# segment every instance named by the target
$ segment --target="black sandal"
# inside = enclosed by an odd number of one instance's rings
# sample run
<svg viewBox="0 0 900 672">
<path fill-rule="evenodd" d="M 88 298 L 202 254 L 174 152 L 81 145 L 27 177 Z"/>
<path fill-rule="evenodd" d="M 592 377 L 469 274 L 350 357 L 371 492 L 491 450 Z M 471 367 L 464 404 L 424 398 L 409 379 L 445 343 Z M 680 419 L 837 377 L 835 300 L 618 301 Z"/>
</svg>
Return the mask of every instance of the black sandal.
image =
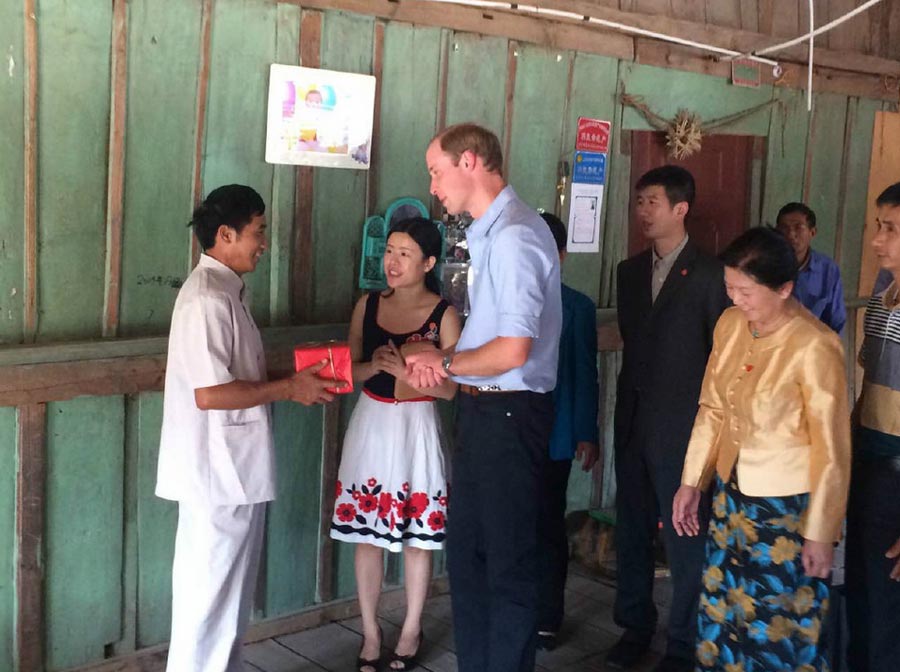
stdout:
<svg viewBox="0 0 900 672">
<path fill-rule="evenodd" d="M 379 672 L 382 660 L 380 656 L 378 658 L 371 660 L 367 660 L 361 657 L 358 657 L 356 663 L 356 668 L 358 672 L 365 672 L 363 668 L 371 668 L 375 670 L 375 672 Z"/>
<path fill-rule="evenodd" d="M 377 672 L 380 670 L 382 659 L 381 655 L 374 659 L 365 659 L 361 657 L 362 650 L 365 644 L 365 637 L 360 649 L 360 655 L 357 656 L 356 665 L 357 672 L 364 672 L 363 669 L 367 667 L 372 668 Z M 379 647 L 380 652 L 383 642 L 383 633 L 381 628 L 379 625 L 379 638 L 380 640 Z"/>
<path fill-rule="evenodd" d="M 423 634 L 420 630 L 417 646 L 415 652 L 409 655 L 402 655 L 398 654 L 394 650 L 389 665 L 389 669 L 393 672 L 404 672 L 415 669 L 418 665 L 417 658 L 422 646 L 423 638 Z M 394 664 L 399 663 L 402 665 L 397 668 Z"/>
</svg>

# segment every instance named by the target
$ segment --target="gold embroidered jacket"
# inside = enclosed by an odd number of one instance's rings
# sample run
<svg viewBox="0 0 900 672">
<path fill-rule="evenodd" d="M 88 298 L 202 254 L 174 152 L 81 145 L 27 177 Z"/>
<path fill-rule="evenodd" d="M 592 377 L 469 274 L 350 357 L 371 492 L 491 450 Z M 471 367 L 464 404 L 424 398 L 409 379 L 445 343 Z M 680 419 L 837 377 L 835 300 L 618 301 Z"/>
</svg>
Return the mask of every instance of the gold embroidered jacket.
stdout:
<svg viewBox="0 0 900 672">
<path fill-rule="evenodd" d="M 726 482 L 735 468 L 738 486 L 746 495 L 765 497 L 811 493 L 802 531 L 804 538 L 826 542 L 839 540 L 849 485 L 851 451 L 848 400 L 843 349 L 839 336 L 792 300 L 790 320 L 770 335 L 754 339 L 743 315 L 735 306 L 725 311 L 715 327 L 713 348 L 705 373 L 698 412 L 687 451 L 682 479 L 683 484 L 705 488 L 716 471 Z"/>
</svg>

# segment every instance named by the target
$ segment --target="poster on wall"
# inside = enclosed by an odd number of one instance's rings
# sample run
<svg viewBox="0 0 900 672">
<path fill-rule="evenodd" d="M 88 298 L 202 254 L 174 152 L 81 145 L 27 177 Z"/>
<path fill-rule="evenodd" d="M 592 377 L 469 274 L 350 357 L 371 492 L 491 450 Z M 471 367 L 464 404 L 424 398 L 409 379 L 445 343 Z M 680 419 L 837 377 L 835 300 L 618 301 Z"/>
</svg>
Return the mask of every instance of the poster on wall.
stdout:
<svg viewBox="0 0 900 672">
<path fill-rule="evenodd" d="M 611 129 L 611 122 L 598 119 L 583 117 L 579 117 L 578 121 L 576 139 L 576 149 L 581 150 L 604 153 L 608 153 L 609 141 Z"/>
<path fill-rule="evenodd" d="M 370 163 L 376 80 L 373 76 L 288 65 L 272 64 L 270 70 L 265 160 L 269 163 L 316 166 L 368 170 Z"/>
<path fill-rule="evenodd" d="M 607 153 L 577 150 L 574 155 L 569 214 L 567 252 L 600 252 L 600 232 L 601 214 L 606 174 Z"/>
</svg>

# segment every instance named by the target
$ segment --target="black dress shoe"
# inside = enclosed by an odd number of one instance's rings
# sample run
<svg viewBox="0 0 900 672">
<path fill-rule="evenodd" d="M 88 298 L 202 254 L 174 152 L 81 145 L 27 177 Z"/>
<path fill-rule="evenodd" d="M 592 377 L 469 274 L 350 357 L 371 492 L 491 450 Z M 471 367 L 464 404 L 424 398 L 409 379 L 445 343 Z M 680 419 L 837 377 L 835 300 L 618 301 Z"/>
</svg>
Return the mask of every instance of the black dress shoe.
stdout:
<svg viewBox="0 0 900 672">
<path fill-rule="evenodd" d="M 649 642 L 641 642 L 623 637 L 611 648 L 606 658 L 606 665 L 611 668 L 620 669 L 629 669 L 637 665 L 649 649 Z"/>
<path fill-rule="evenodd" d="M 693 660 L 685 658 L 667 655 L 654 667 L 653 672 L 693 672 L 695 664 Z"/>
<path fill-rule="evenodd" d="M 549 631 L 539 631 L 537 637 L 537 646 L 538 650 L 551 651 L 555 649 L 558 644 L 557 633 Z"/>
</svg>

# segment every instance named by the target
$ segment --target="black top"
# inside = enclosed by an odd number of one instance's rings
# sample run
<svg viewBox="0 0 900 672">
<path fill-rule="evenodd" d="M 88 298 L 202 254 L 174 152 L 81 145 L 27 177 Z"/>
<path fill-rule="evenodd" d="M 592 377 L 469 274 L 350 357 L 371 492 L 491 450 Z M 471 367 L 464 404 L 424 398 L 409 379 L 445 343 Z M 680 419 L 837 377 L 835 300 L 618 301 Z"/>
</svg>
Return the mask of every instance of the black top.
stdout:
<svg viewBox="0 0 900 672">
<path fill-rule="evenodd" d="M 386 345 L 390 339 L 398 348 L 404 344 L 426 340 L 434 343 L 439 348 L 439 331 L 443 314 L 450 304 L 442 298 L 425 321 L 417 330 L 402 334 L 394 334 L 383 329 L 377 322 L 377 315 L 381 292 L 371 292 L 367 298 L 363 327 L 363 361 L 371 361 L 375 350 L 379 347 Z M 395 398 L 395 377 L 385 372 L 379 372 L 364 383 L 364 388 L 377 396 L 391 399 Z"/>
</svg>

